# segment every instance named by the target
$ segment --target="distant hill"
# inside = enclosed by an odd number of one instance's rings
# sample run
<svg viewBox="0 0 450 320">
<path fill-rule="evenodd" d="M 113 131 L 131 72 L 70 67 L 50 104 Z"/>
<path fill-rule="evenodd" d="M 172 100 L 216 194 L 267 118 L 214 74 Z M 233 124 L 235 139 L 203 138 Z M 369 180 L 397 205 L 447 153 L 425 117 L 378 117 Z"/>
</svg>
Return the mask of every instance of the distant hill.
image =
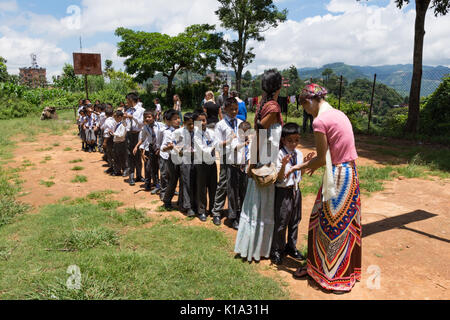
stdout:
<svg viewBox="0 0 450 320">
<path fill-rule="evenodd" d="M 373 67 L 374 66 L 353 66 L 342 63 L 332 63 L 319 68 L 304 68 L 298 69 L 301 79 L 317 78 L 321 78 L 324 70 L 328 68 L 332 69 L 336 75 L 342 75 L 351 82 L 359 78 L 373 79 L 374 74 L 377 73 L 377 80 L 395 89 L 401 94 L 405 96 L 409 94 L 413 68 L 413 64 L 403 65 L 389 65 Z M 450 68 L 443 66 L 432 67 L 430 66 L 423 66 L 422 90 L 421 95 L 426 96 L 434 92 L 442 80 L 443 76 L 450 74 Z"/>
</svg>

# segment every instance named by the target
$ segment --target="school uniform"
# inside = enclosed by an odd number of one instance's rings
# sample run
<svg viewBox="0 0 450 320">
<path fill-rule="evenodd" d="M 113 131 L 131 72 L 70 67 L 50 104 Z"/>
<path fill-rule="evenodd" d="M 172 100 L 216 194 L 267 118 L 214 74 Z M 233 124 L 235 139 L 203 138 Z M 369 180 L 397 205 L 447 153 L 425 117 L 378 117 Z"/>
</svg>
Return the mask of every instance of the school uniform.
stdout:
<svg viewBox="0 0 450 320">
<path fill-rule="evenodd" d="M 99 115 L 98 122 L 98 135 L 97 133 L 98 139 L 98 145 L 99 151 L 103 151 L 104 133 L 104 124 L 106 120 L 106 116 L 105 112 L 103 112 Z"/>
<path fill-rule="evenodd" d="M 301 171 L 296 171 L 287 178 L 277 182 L 275 186 L 275 198 L 274 233 L 272 243 L 272 252 L 277 252 L 281 254 L 287 250 L 296 250 L 298 231 L 298 226 L 300 222 L 302 205 L 301 192 L 299 186 L 301 179 Z M 282 159 L 288 154 L 294 155 L 289 163 L 285 166 L 285 172 L 288 172 L 292 166 L 303 163 L 303 156 L 301 151 L 297 150 L 292 151 L 282 148 L 279 152 L 277 162 L 277 170 L 280 171 L 282 166 Z"/>
<path fill-rule="evenodd" d="M 114 119 L 113 117 L 108 117 L 105 121 L 104 125 L 103 126 L 103 138 L 106 139 L 106 146 L 104 152 L 105 152 L 106 160 L 110 168 L 114 168 L 114 145 L 113 136 L 110 134 L 115 130 L 117 123 Z"/>
<path fill-rule="evenodd" d="M 160 197 L 165 205 L 171 205 L 172 200 L 175 193 L 179 178 L 180 174 L 179 170 L 179 166 L 174 164 L 171 159 L 172 156 L 170 151 L 163 152 L 163 149 L 170 143 L 176 144 L 173 138 L 173 132 L 176 130 L 172 127 L 168 127 L 164 132 L 163 141 L 161 145 L 160 157 L 161 163 L 161 188 Z"/>
<path fill-rule="evenodd" d="M 127 130 L 126 126 L 123 121 L 116 124 L 113 135 L 114 149 L 114 163 L 115 167 L 114 170 L 116 174 L 120 174 L 126 168 L 127 148 L 127 140 L 126 138 L 127 134 Z"/>
<path fill-rule="evenodd" d="M 233 135 L 237 135 L 239 125 L 243 122 L 239 119 L 232 119 L 227 115 L 225 114 L 223 119 L 217 123 L 215 128 L 216 144 L 220 157 L 220 168 L 219 181 L 217 187 L 214 203 L 214 207 L 212 212 L 214 217 L 220 217 L 225 204 L 225 201 L 227 197 L 228 185 L 227 166 L 233 162 L 233 155 L 231 151 L 231 145 L 221 146 L 222 142 L 229 140 Z"/>
<path fill-rule="evenodd" d="M 196 210 L 195 185 L 196 181 L 194 159 L 194 135 L 195 131 L 189 132 L 186 128 L 181 128 L 173 131 L 173 140 L 176 141 L 176 148 L 171 151 L 171 159 L 175 165 L 179 165 L 180 173 L 180 178 L 179 199 L 180 209 L 183 213 L 189 210 Z M 179 155 L 181 151 L 182 156 Z"/>
<path fill-rule="evenodd" d="M 139 135 L 142 130 L 144 123 L 143 115 L 145 111 L 141 106 L 140 102 L 134 107 L 128 108 L 126 111 L 127 114 L 132 115 L 132 119 L 126 119 L 127 127 L 128 156 L 128 167 L 130 176 L 130 180 L 134 180 L 135 176 L 138 181 L 142 180 L 142 169 L 141 152 L 139 149 L 136 154 L 133 154 L 133 151 L 137 144 L 139 140 Z"/>
<path fill-rule="evenodd" d="M 95 128 L 97 124 L 97 120 L 96 115 L 92 113 L 90 116 L 86 115 L 84 124 L 85 130 L 85 137 L 86 141 L 91 148 L 95 145 L 96 139 Z"/>
<path fill-rule="evenodd" d="M 215 160 L 215 147 L 214 130 L 208 129 L 208 128 L 204 131 L 195 127 L 194 140 L 194 146 L 196 159 L 195 160 L 194 165 L 196 173 L 196 191 L 197 213 L 198 215 L 207 214 L 206 207 L 207 209 L 207 194 L 209 201 L 209 212 L 212 212 L 214 203 L 217 186 L 217 166 Z"/>
<path fill-rule="evenodd" d="M 250 144 L 245 146 L 245 138 L 237 137 L 232 141 L 231 145 L 234 155 L 234 163 L 227 166 L 228 187 L 227 188 L 229 208 L 229 219 L 239 221 L 240 215 L 246 192 L 248 180 L 248 177 L 246 173 L 247 164 L 249 160 L 249 156 Z"/>
<path fill-rule="evenodd" d="M 161 142 L 161 132 L 163 128 L 158 122 L 154 122 L 151 126 L 149 125 L 145 125 L 139 136 L 139 140 L 143 142 L 140 147 L 142 153 L 143 151 L 148 160 L 144 163 L 145 181 L 146 187 L 151 188 L 152 182 L 155 187 L 159 188 L 159 157 L 156 152 L 159 151 Z"/>
</svg>

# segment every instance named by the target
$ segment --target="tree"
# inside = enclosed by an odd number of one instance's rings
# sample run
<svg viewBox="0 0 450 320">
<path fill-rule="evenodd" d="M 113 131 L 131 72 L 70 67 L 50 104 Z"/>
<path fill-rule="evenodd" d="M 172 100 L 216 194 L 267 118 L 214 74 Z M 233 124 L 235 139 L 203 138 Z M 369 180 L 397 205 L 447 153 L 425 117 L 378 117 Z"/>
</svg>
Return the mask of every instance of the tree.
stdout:
<svg viewBox="0 0 450 320">
<path fill-rule="evenodd" d="M 427 11 L 431 4 L 431 9 L 434 9 L 434 13 L 436 17 L 439 15 L 446 15 L 450 9 L 450 0 L 415 0 L 416 11 L 415 26 L 414 48 L 413 59 L 413 72 L 410 92 L 409 103 L 408 118 L 405 130 L 406 133 L 416 133 L 418 127 L 420 111 L 420 98 L 422 74 L 423 58 L 423 48 L 425 32 L 425 20 Z M 395 0 L 398 8 L 401 9 L 410 3 L 410 0 Z"/>
<path fill-rule="evenodd" d="M 114 68 L 112 67 L 113 63 L 112 60 L 107 59 L 106 61 L 105 59 L 105 68 L 104 73 L 106 77 L 110 78 L 109 73 L 112 71 L 114 71 Z"/>
<path fill-rule="evenodd" d="M 218 33 L 214 33 L 215 27 L 207 24 L 202 25 L 193 25 L 186 28 L 185 32 L 173 37 L 165 34 L 157 33 L 151 33 L 123 28 L 118 28 L 114 33 L 123 39 L 118 44 L 118 55 L 127 58 L 124 63 L 126 67 L 126 72 L 135 76 L 135 80 L 141 83 L 155 76 L 155 72 L 160 72 L 168 80 L 166 95 L 167 103 L 171 104 L 171 97 L 173 90 L 173 81 L 178 72 L 185 70 L 189 70 L 198 73 L 203 74 L 209 69 L 215 71 L 216 64 L 222 41 L 222 34 Z"/>
<path fill-rule="evenodd" d="M 75 76 L 74 67 L 70 64 L 66 63 L 63 68 L 63 73 L 61 76 L 57 77 L 53 76 L 53 84 L 55 87 L 62 88 L 62 89 L 74 92 L 81 91 L 83 88 L 83 82 L 80 77 Z"/>
<path fill-rule="evenodd" d="M 229 30 L 237 32 L 237 40 L 228 41 L 224 41 L 222 51 L 223 51 L 220 57 L 222 64 L 229 65 L 234 69 L 236 76 L 236 89 L 240 92 L 242 75 L 244 67 L 251 63 L 255 57 L 253 50 L 255 48 L 248 48 L 249 40 L 264 41 L 265 39 L 262 33 L 273 27 L 277 27 L 279 23 L 286 21 L 287 10 L 278 11 L 272 0 L 219 0 L 219 9 L 215 12 L 218 16 L 221 22 L 221 26 Z"/>
<path fill-rule="evenodd" d="M 8 81 L 9 76 L 7 71 L 7 67 L 6 64 L 7 60 L 0 56 L 0 82 L 4 82 Z"/>
<path fill-rule="evenodd" d="M 243 79 L 243 80 L 247 81 L 251 81 L 252 80 L 252 76 L 250 72 L 251 71 L 248 71 L 244 74 Z"/>
<path fill-rule="evenodd" d="M 323 78 L 324 76 L 324 81 L 326 85 L 328 84 L 330 77 L 333 73 L 334 73 L 332 69 L 328 68 L 326 68 L 322 73 Z"/>
</svg>

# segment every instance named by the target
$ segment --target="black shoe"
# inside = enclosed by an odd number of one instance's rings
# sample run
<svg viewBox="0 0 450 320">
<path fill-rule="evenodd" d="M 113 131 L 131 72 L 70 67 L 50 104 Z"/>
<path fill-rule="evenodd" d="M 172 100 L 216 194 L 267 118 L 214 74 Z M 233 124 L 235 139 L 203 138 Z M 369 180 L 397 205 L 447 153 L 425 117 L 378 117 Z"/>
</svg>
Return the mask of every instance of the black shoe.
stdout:
<svg viewBox="0 0 450 320">
<path fill-rule="evenodd" d="M 151 190 L 151 195 L 156 195 L 160 190 L 160 188 L 153 188 L 155 189 Z"/>
<path fill-rule="evenodd" d="M 305 260 L 305 258 L 297 249 L 287 248 L 285 250 L 285 254 L 290 256 L 295 259 L 300 260 Z"/>
<path fill-rule="evenodd" d="M 113 170 L 113 168 L 110 168 L 104 171 L 104 172 L 108 174 L 115 172 Z"/>
<path fill-rule="evenodd" d="M 135 180 L 131 179 L 130 178 L 128 182 L 130 186 L 135 186 Z"/>
<path fill-rule="evenodd" d="M 146 180 L 144 178 L 140 177 L 139 177 L 134 181 L 139 182 L 146 182 Z"/>
<path fill-rule="evenodd" d="M 144 190 L 148 192 L 151 191 L 151 187 L 149 185 L 145 185 L 144 188 Z"/>
<path fill-rule="evenodd" d="M 186 215 L 188 217 L 195 217 L 196 214 L 195 213 L 192 209 L 188 209 Z"/>
<path fill-rule="evenodd" d="M 238 230 L 239 226 L 239 220 L 236 219 L 234 220 L 232 225 L 233 229 Z"/>
<path fill-rule="evenodd" d="M 164 204 L 163 206 L 166 211 L 174 211 L 174 207 L 172 205 L 168 203 L 164 203 Z"/>
<path fill-rule="evenodd" d="M 276 252 L 272 253 L 272 254 L 270 258 L 272 263 L 276 265 L 281 265 L 282 263 L 282 257 L 280 253 L 279 252 Z"/>
<path fill-rule="evenodd" d="M 221 225 L 221 221 L 220 217 L 216 216 L 214 216 L 213 219 L 213 223 L 217 226 Z"/>
<path fill-rule="evenodd" d="M 200 214 L 198 218 L 199 218 L 200 221 L 205 222 L 207 220 L 207 216 L 204 214 Z"/>
</svg>

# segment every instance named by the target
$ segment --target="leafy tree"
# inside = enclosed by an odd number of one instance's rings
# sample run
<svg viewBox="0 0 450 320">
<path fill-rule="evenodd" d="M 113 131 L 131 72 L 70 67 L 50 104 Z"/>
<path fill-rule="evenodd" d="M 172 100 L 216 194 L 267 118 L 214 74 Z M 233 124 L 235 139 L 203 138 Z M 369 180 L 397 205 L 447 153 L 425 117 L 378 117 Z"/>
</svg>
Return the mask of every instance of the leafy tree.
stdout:
<svg viewBox="0 0 450 320">
<path fill-rule="evenodd" d="M 247 81 L 251 81 L 252 80 L 252 76 L 250 72 L 251 71 L 248 71 L 244 74 L 243 79 L 243 80 Z"/>
<path fill-rule="evenodd" d="M 219 33 L 213 33 L 216 27 L 206 24 L 202 25 L 193 25 L 187 28 L 184 32 L 172 37 L 168 35 L 159 33 L 151 33 L 123 28 L 117 28 L 115 34 L 123 39 L 118 44 L 118 55 L 127 58 L 124 63 L 126 67 L 126 72 L 135 75 L 135 80 L 141 83 L 154 76 L 156 72 L 160 72 L 167 80 L 166 100 L 170 104 L 171 100 L 173 81 L 178 72 L 185 70 L 190 70 L 199 73 L 205 73 L 207 69 L 215 71 L 216 62 L 220 51 L 221 39 L 222 35 Z"/>
<path fill-rule="evenodd" d="M 324 77 L 324 84 L 327 85 L 328 85 L 331 74 L 332 76 L 334 72 L 332 69 L 328 68 L 327 68 L 322 72 L 322 76 Z"/>
<path fill-rule="evenodd" d="M 405 132 L 410 133 L 416 133 L 418 128 L 420 108 L 420 97 L 422 76 L 423 58 L 423 48 L 425 32 L 425 20 L 427 11 L 431 3 L 431 9 L 434 9 L 434 13 L 436 17 L 439 15 L 446 15 L 450 8 L 450 0 L 415 0 L 416 13 L 415 24 L 414 50 L 413 59 L 413 72 L 410 92 L 408 118 L 405 128 Z M 398 8 L 400 9 L 409 4 L 411 0 L 395 0 Z"/>
<path fill-rule="evenodd" d="M 0 56 L 0 82 L 4 82 L 8 81 L 9 76 L 7 71 L 7 67 L 6 64 L 7 60 Z"/>
<path fill-rule="evenodd" d="M 110 71 L 114 70 L 112 66 L 113 64 L 114 63 L 110 60 L 109 59 L 105 60 L 105 72 L 108 73 Z"/>
<path fill-rule="evenodd" d="M 53 83 L 54 87 L 60 88 L 69 91 L 75 92 L 83 90 L 83 82 L 81 78 L 75 75 L 74 68 L 71 64 L 66 63 L 63 68 L 63 73 L 61 76 L 57 77 L 53 76 Z"/>
<path fill-rule="evenodd" d="M 218 0 L 219 4 L 219 9 L 215 12 L 218 16 L 221 22 L 221 26 L 237 33 L 237 40 L 228 41 L 224 41 L 222 51 L 223 51 L 220 57 L 222 64 L 229 65 L 234 69 L 236 76 L 236 89 L 240 92 L 241 86 L 242 74 L 244 67 L 252 62 L 255 57 L 253 50 L 255 48 L 248 48 L 249 40 L 264 41 L 263 33 L 272 27 L 277 27 L 279 23 L 286 21 L 287 10 L 279 11 L 272 0 Z"/>
<path fill-rule="evenodd" d="M 299 76 L 297 68 L 293 65 L 291 65 L 289 69 L 289 74 L 288 78 L 292 80 L 296 80 L 299 79 Z"/>
</svg>

